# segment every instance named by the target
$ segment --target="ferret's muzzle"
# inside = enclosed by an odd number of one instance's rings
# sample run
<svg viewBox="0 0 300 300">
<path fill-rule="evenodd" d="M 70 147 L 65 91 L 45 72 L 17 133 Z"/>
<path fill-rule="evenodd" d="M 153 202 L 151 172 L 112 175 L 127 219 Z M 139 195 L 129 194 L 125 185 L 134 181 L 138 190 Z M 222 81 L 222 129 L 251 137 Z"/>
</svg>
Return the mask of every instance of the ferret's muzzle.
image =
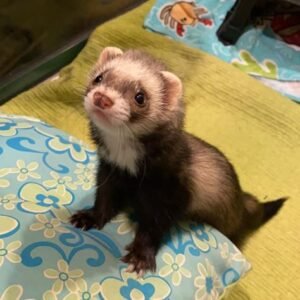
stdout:
<svg viewBox="0 0 300 300">
<path fill-rule="evenodd" d="M 112 107 L 114 103 L 110 98 L 102 93 L 101 93 L 97 91 L 93 95 L 93 99 L 94 105 L 104 110 Z"/>
</svg>

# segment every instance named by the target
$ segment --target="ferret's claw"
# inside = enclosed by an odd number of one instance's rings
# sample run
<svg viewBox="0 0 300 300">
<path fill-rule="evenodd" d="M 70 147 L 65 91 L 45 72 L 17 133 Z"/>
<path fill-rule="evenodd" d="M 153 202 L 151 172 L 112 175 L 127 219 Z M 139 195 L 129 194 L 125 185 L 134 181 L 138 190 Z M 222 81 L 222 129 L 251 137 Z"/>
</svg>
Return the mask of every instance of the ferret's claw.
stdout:
<svg viewBox="0 0 300 300">
<path fill-rule="evenodd" d="M 127 273 L 133 273 L 135 269 L 135 266 L 133 264 L 129 264 L 126 270 Z"/>
<path fill-rule="evenodd" d="M 133 264 L 129 264 L 126 270 L 127 273 L 132 273 L 136 272 L 137 276 L 137 279 L 143 279 L 143 278 L 145 274 L 145 270 L 140 269 L 139 272 L 137 269 L 136 271 L 136 266 Z"/>
<path fill-rule="evenodd" d="M 79 211 L 73 215 L 71 216 L 70 220 L 71 224 L 77 228 L 81 229 L 81 230 L 85 231 L 89 230 L 93 228 L 99 227 L 99 220 L 95 217 L 94 213 L 90 208 L 89 210 L 85 210 Z"/>
<path fill-rule="evenodd" d="M 144 275 L 145 275 L 145 271 L 142 269 L 138 272 L 137 277 L 139 279 L 143 279 Z"/>
</svg>

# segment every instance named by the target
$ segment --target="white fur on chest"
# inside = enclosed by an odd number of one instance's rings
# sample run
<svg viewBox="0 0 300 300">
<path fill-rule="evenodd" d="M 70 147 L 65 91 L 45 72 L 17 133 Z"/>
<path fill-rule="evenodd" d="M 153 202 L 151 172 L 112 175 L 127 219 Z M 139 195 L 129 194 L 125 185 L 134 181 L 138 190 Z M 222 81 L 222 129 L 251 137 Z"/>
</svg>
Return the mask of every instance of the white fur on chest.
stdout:
<svg viewBox="0 0 300 300">
<path fill-rule="evenodd" d="M 141 145 L 137 142 L 129 138 L 125 135 L 104 135 L 103 137 L 105 145 L 108 151 L 101 151 L 100 153 L 105 156 L 105 158 L 120 168 L 128 171 L 132 174 L 135 175 L 138 169 L 137 166 L 138 162 L 142 155 L 143 151 Z"/>
</svg>

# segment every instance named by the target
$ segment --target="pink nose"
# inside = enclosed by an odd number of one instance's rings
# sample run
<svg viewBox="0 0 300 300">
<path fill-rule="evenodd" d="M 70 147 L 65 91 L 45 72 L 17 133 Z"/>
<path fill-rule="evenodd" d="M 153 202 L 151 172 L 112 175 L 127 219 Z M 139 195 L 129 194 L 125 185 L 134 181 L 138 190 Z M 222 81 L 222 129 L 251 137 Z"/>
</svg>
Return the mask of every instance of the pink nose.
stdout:
<svg viewBox="0 0 300 300">
<path fill-rule="evenodd" d="M 100 107 L 101 109 L 105 109 L 109 108 L 113 106 L 113 102 L 110 98 L 103 94 L 99 92 L 95 92 L 93 96 L 94 104 L 96 106 Z"/>
</svg>

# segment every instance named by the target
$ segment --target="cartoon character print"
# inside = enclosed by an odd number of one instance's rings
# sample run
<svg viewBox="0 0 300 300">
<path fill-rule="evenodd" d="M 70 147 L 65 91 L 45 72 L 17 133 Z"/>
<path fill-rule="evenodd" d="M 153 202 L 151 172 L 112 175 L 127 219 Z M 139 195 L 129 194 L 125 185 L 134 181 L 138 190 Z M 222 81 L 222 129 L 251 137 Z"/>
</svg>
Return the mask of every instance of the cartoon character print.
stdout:
<svg viewBox="0 0 300 300">
<path fill-rule="evenodd" d="M 169 4 L 163 7 L 160 13 L 159 17 L 163 22 L 166 26 L 170 26 L 170 28 L 175 29 L 177 34 L 182 37 L 185 33 L 185 29 L 184 27 L 189 25 L 194 27 L 197 23 L 201 23 L 205 26 L 213 26 L 213 20 L 207 17 L 203 17 L 209 12 L 205 7 L 198 7 L 194 2 L 180 1 L 173 4 Z"/>
</svg>

